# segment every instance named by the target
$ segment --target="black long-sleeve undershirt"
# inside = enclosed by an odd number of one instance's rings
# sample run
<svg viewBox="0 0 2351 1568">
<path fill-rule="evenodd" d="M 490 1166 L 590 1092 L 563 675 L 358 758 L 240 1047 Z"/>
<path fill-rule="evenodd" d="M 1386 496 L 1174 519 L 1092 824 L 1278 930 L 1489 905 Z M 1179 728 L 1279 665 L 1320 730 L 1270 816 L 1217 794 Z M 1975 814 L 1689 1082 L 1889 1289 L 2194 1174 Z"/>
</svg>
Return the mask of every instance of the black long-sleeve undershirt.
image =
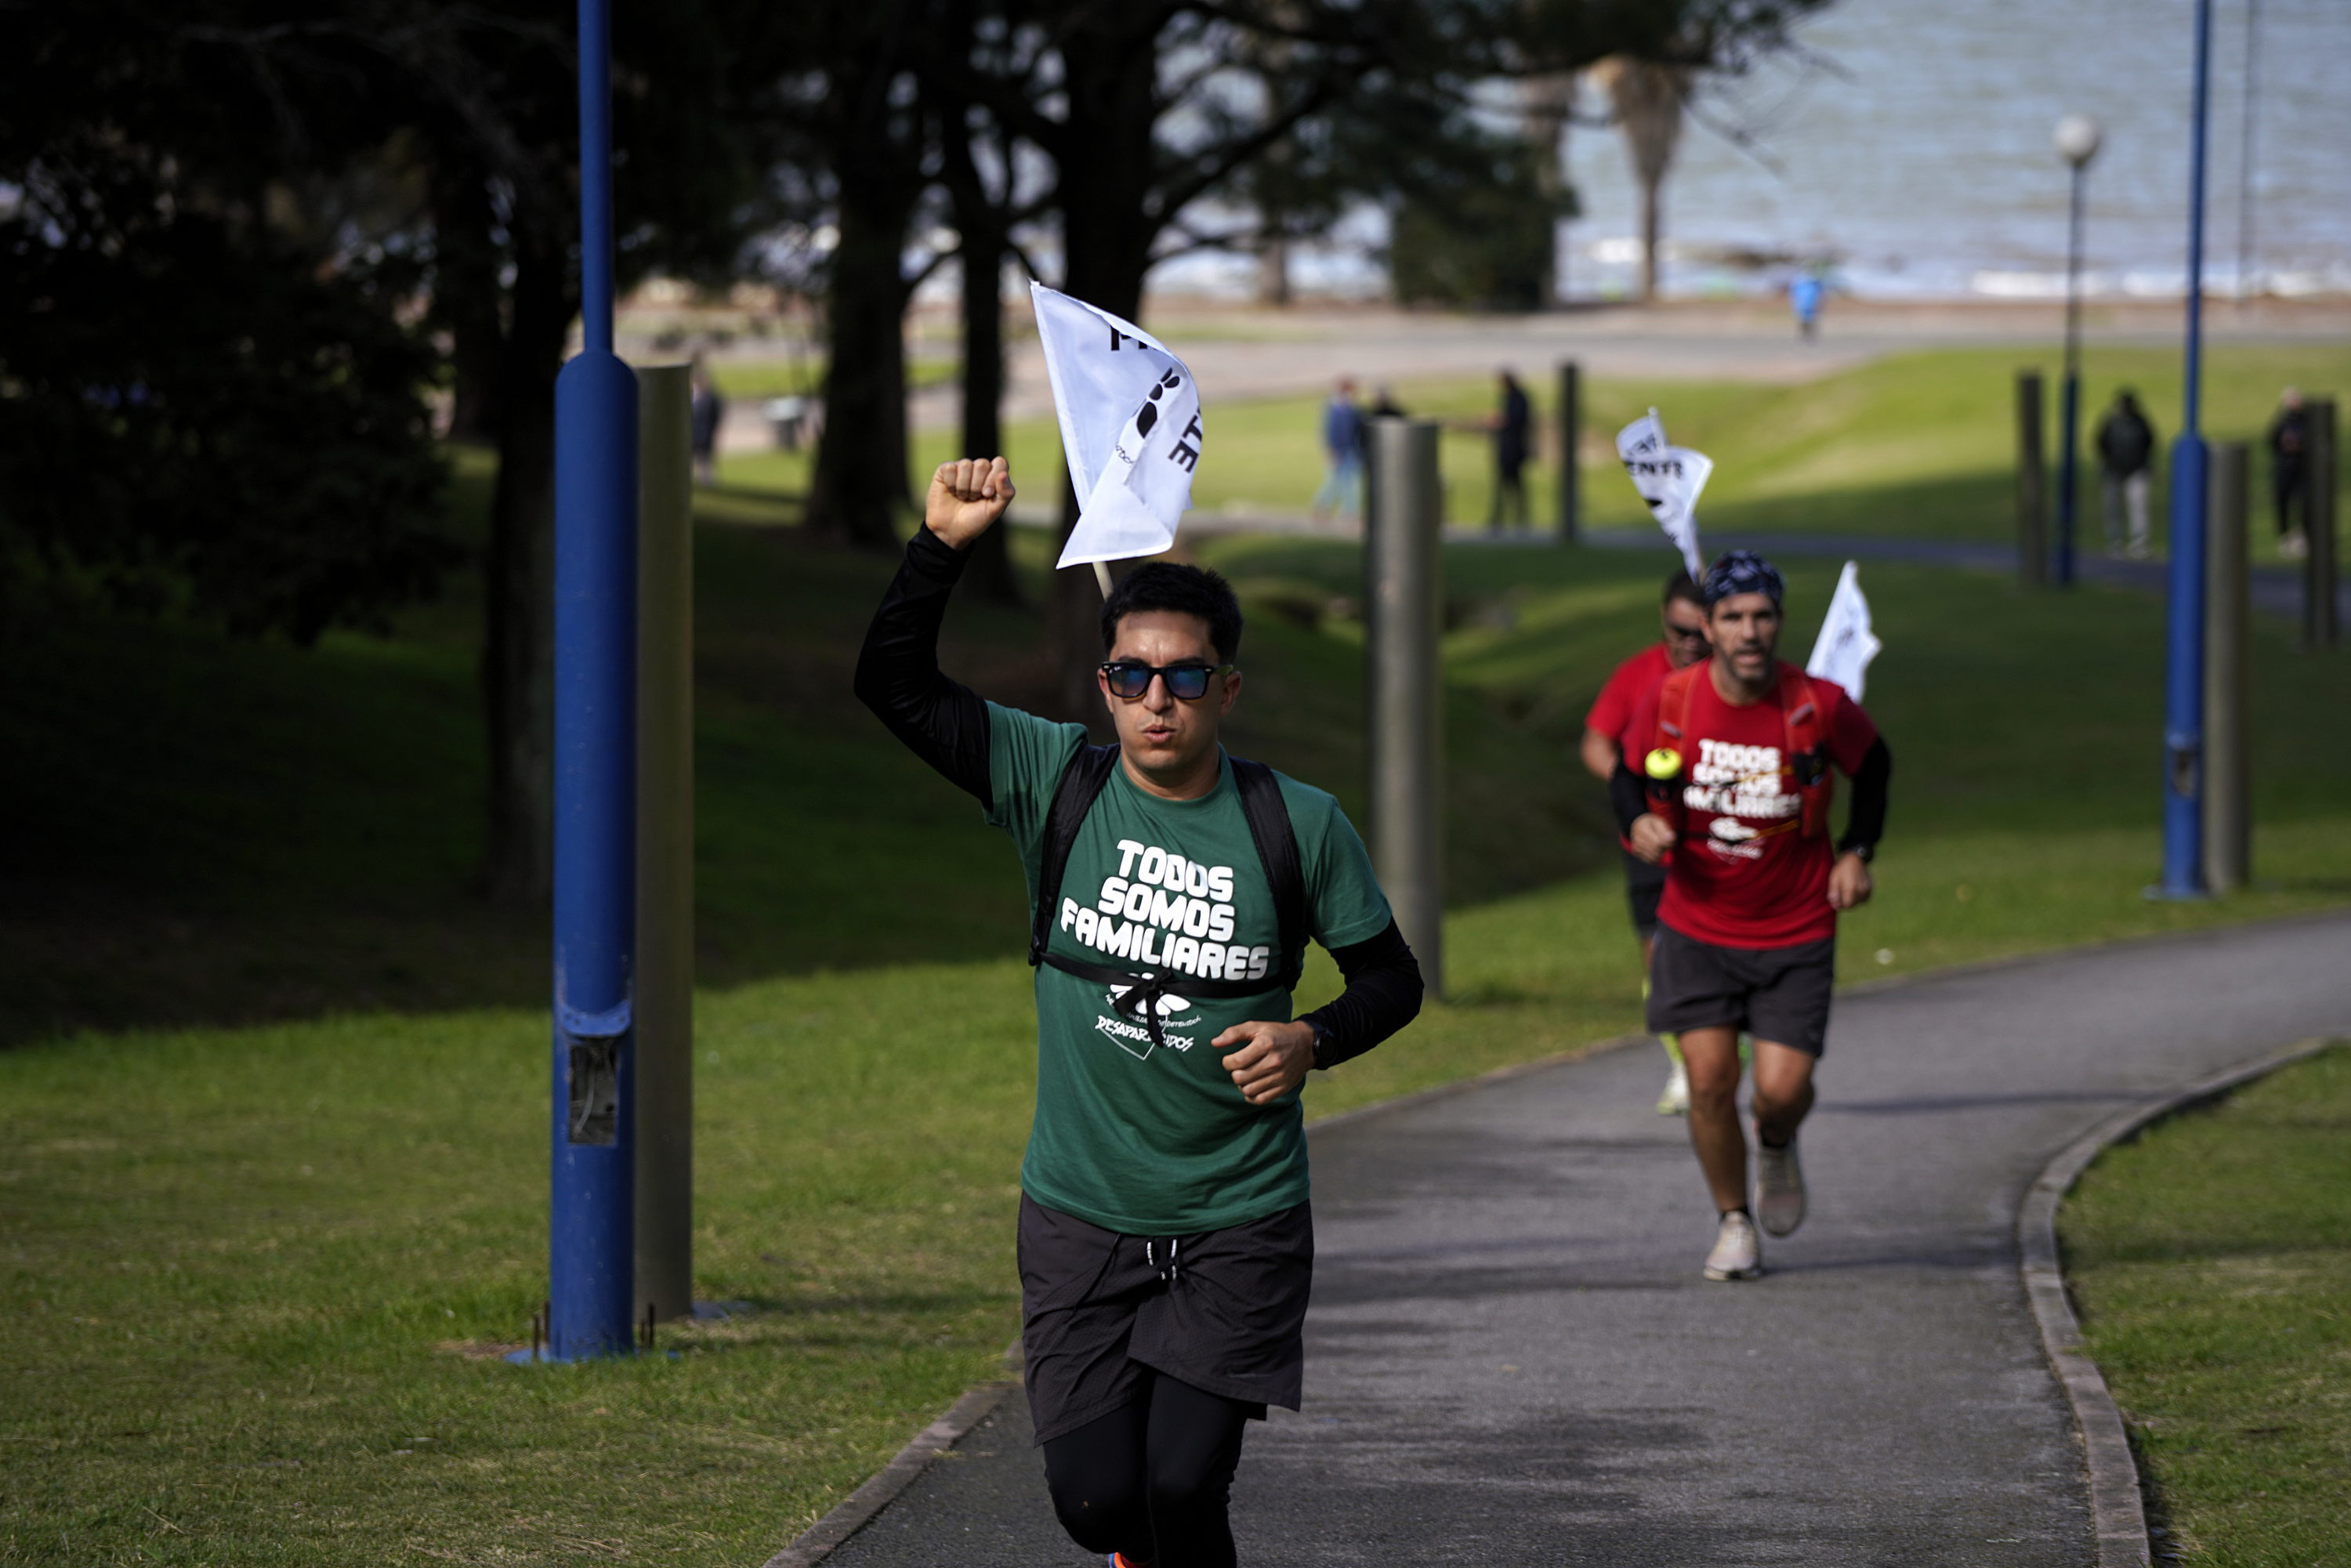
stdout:
<svg viewBox="0 0 2351 1568">
<path fill-rule="evenodd" d="M 917 531 L 869 627 L 853 678 L 855 694 L 899 739 L 936 771 L 992 810 L 987 706 L 975 693 L 943 674 L 937 666 L 937 640 L 946 604 L 967 559 L 925 528 Z M 1301 1017 L 1327 1032 L 1317 1051 L 1315 1066 L 1328 1068 L 1369 1051 L 1409 1023 L 1419 1010 L 1424 987 L 1417 962 L 1394 921 L 1369 940 L 1332 950 L 1346 985 L 1341 996 Z"/>
<path fill-rule="evenodd" d="M 1836 843 L 1840 853 L 1856 851 L 1873 853 L 1883 834 L 1887 807 L 1892 764 L 1890 751 L 1882 735 L 1875 738 L 1851 777 L 1852 795 L 1846 830 Z M 1628 835 L 1633 822 L 1651 810 L 1646 785 L 1621 756 L 1609 781 L 1611 803 L 1621 831 Z"/>
<path fill-rule="evenodd" d="M 1314 1066 L 1326 1069 L 1367 1051 L 1402 1029 L 1418 1014 L 1424 995 L 1424 982 L 1416 958 L 1393 918 L 1380 934 L 1364 942 L 1331 949 L 1346 984 L 1341 996 L 1301 1017 L 1301 1020 L 1320 1025 L 1329 1034 L 1316 1052 Z"/>
<path fill-rule="evenodd" d="M 1855 851 L 1872 853 L 1882 836 L 1887 810 L 1889 782 L 1892 766 L 1890 750 L 1881 735 L 1876 738 L 1851 777 L 1853 790 L 1845 831 L 1836 844 L 1840 853 Z"/>
<path fill-rule="evenodd" d="M 868 630 L 855 672 L 854 693 L 901 741 L 944 777 L 992 810 L 987 710 L 981 697 L 938 670 L 937 640 L 949 598 L 967 559 L 925 528 L 916 531 Z"/>
</svg>

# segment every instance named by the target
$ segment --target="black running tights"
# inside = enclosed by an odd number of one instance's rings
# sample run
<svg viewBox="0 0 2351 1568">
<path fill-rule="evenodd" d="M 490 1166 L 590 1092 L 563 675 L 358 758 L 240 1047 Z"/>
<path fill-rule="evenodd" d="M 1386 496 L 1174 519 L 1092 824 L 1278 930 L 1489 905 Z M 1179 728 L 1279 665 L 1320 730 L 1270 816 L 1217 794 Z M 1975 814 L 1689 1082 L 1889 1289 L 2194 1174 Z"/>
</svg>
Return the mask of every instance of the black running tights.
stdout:
<svg viewBox="0 0 2351 1568">
<path fill-rule="evenodd" d="M 1235 1568 L 1236 1550 L 1228 1517 L 1228 1495 L 1251 1406 L 1210 1394 L 1162 1374 L 1153 1374 L 1140 1398 L 1043 1446 L 1048 1481 L 1057 1514 L 1074 1542 L 1092 1552 L 1123 1552 L 1131 1563 L 1154 1568 Z"/>
</svg>

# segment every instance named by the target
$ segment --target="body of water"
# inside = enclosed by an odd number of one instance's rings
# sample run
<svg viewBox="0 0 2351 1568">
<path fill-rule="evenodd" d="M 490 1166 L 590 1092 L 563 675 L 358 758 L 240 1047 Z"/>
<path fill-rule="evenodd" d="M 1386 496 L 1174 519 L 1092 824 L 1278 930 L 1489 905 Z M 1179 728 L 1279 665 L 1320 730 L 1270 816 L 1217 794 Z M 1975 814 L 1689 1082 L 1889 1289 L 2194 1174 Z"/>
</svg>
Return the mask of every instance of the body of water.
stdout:
<svg viewBox="0 0 2351 1568">
<path fill-rule="evenodd" d="M 2105 129 L 2104 145 L 2087 172 L 2085 281 L 2098 294 L 2177 294 L 2186 272 L 2194 22 L 2190 0 L 1841 0 L 1800 31 L 1806 58 L 1776 59 L 1747 78 L 1704 84 L 1665 194 L 1666 287 L 1677 293 L 1745 292 L 1783 281 L 1794 258 L 1827 257 L 1845 287 L 1876 297 L 2048 296 L 2063 291 L 2068 174 L 2051 141 L 2062 115 L 2085 112 Z M 2251 218 L 2246 270 L 2253 286 L 2286 294 L 2351 289 L 2351 0 L 2218 0 L 2214 6 L 2206 235 L 2207 285 L 2226 293 L 2238 285 L 2241 219 Z M 1581 126 L 1571 133 L 1570 164 L 1585 215 L 1566 228 L 1567 287 L 1574 294 L 1622 293 L 1637 277 L 1637 195 L 1619 134 Z M 1701 120 L 1746 132 L 1751 152 Z M 2250 101 L 2251 180 L 2244 178 Z M 1791 262 L 1739 265 L 1760 256 Z"/>
<path fill-rule="evenodd" d="M 2096 296 L 2176 296 L 2185 279 L 2194 28 L 2193 0 L 1840 0 L 1800 28 L 1801 50 L 1767 61 L 1745 78 L 1704 79 L 1665 191 L 1665 290 L 1680 297 L 1770 293 L 1806 263 L 1827 262 L 1836 286 L 1869 298 L 2053 298 L 2063 294 L 2069 175 L 2051 140 L 2060 117 L 2085 112 L 2102 124 L 2105 144 L 2087 172 L 2085 286 Z M 2215 0 L 2206 224 L 2207 287 L 2226 295 L 2239 287 L 2241 238 L 2246 281 L 2280 295 L 2351 291 L 2351 0 Z M 1613 128 L 1580 124 L 1569 133 L 1568 162 L 1583 214 L 1562 226 L 1562 281 L 1573 298 L 1623 297 L 1638 279 L 1637 196 L 1622 138 Z M 1386 279 L 1370 259 L 1384 226 L 1375 213 L 1344 224 L 1337 246 L 1295 257 L 1292 277 L 1307 289 L 1376 296 Z M 1155 286 L 1246 295 L 1254 286 L 1247 261 L 1196 256 L 1161 270 Z M 1601 94 L 1586 89 L 1587 118 L 1605 114 Z"/>
</svg>

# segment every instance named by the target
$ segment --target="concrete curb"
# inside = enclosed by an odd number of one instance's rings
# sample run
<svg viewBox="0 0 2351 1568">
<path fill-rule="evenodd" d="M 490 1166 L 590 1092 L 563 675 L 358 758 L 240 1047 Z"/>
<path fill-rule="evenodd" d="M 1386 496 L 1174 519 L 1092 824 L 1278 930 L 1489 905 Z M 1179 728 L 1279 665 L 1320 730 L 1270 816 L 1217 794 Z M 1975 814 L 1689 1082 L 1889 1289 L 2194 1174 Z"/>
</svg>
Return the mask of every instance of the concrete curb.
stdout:
<svg viewBox="0 0 2351 1568">
<path fill-rule="evenodd" d="M 949 1409 L 906 1445 L 888 1465 L 767 1562 L 763 1568 L 810 1568 L 822 1560 L 891 1504 L 929 1465 L 987 1416 L 1019 1385 L 1008 1380 L 980 1385 L 963 1395 Z"/>
<path fill-rule="evenodd" d="M 2111 1116 L 2062 1151 L 2043 1169 L 2020 1207 L 2016 1222 L 2021 1279 L 2053 1374 L 2064 1390 L 2082 1441 L 2090 1490 L 2097 1568 L 2149 1568 L 2153 1558 L 2144 1496 L 2124 1420 L 2098 1368 L 2082 1348 L 2081 1330 L 2063 1275 L 2055 1223 L 2062 1200 L 2102 1152 L 2177 1113 L 2217 1100 L 2238 1087 L 2326 1050 L 2351 1030 L 2304 1041 L 2206 1078 L 2182 1090 Z"/>
</svg>

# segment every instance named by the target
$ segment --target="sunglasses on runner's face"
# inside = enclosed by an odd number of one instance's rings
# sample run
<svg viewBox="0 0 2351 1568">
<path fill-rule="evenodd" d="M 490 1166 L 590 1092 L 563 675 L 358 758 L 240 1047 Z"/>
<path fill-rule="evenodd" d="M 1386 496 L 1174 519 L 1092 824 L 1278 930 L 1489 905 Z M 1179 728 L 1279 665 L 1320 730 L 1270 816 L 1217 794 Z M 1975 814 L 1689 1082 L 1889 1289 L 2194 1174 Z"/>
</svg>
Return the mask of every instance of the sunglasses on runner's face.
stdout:
<svg viewBox="0 0 2351 1568">
<path fill-rule="evenodd" d="M 1147 693 L 1155 676 L 1164 678 L 1170 695 L 1182 701 L 1197 701 L 1206 695 L 1211 676 L 1229 673 L 1235 666 L 1228 664 L 1181 664 L 1162 668 L 1135 661 L 1113 661 L 1098 666 L 1113 695 L 1125 700 L 1137 700 Z"/>
<path fill-rule="evenodd" d="M 1667 622 L 1666 626 L 1667 635 L 1686 642 L 1701 643 L 1708 640 L 1708 633 L 1704 626 L 1693 628 Z"/>
</svg>

